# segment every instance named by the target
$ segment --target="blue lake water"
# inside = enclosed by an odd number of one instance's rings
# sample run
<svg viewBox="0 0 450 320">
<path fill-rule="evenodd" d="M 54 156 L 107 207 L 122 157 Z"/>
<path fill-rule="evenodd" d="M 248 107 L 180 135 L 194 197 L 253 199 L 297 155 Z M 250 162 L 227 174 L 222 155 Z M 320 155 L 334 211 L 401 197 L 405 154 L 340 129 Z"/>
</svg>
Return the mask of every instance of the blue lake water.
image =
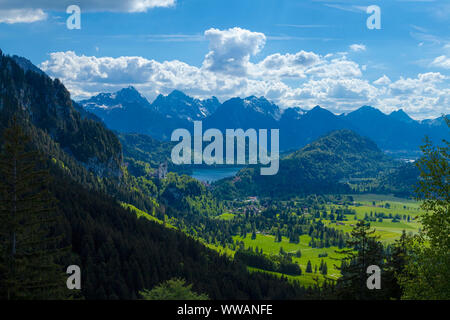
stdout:
<svg viewBox="0 0 450 320">
<path fill-rule="evenodd" d="M 196 179 L 201 181 L 208 182 L 212 182 L 225 178 L 234 176 L 241 168 L 233 167 L 229 167 L 231 168 L 209 168 L 193 169 L 191 176 Z"/>
</svg>

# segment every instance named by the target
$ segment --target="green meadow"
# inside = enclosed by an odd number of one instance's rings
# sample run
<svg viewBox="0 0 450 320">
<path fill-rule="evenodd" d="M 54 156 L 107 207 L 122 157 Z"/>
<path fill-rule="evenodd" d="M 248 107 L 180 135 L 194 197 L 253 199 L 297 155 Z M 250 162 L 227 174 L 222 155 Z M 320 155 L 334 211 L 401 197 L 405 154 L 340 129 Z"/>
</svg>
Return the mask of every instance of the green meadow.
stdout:
<svg viewBox="0 0 450 320">
<path fill-rule="evenodd" d="M 382 222 L 376 221 L 370 221 L 371 226 L 376 230 L 375 234 L 380 237 L 380 241 L 384 243 L 392 243 L 401 235 L 404 229 L 407 233 L 416 234 L 420 229 L 420 224 L 418 218 L 421 212 L 420 203 L 413 200 L 399 198 L 387 195 L 381 195 L 369 194 L 365 195 L 351 195 L 354 199 L 355 204 L 347 207 L 356 211 L 356 215 L 346 215 L 346 221 L 342 221 L 343 225 L 339 225 L 326 220 L 325 222 L 327 225 L 350 233 L 357 220 L 363 220 L 367 215 L 370 219 L 371 213 L 374 218 L 378 212 L 378 214 L 384 213 L 387 216 L 392 215 L 394 218 L 397 214 L 402 218 L 397 222 L 389 218 L 384 218 Z M 340 207 L 337 205 L 331 205 L 328 209 Z M 409 215 L 411 221 L 406 221 Z"/>
<path fill-rule="evenodd" d="M 387 195 L 365 194 L 367 195 L 352 195 L 355 204 L 347 207 L 356 211 L 356 215 L 346 215 L 346 221 L 341 221 L 339 225 L 329 220 L 321 220 L 328 226 L 350 233 L 358 220 L 364 219 L 367 213 L 368 216 L 383 213 L 389 216 L 390 214 L 394 217 L 398 214 L 402 219 L 398 222 L 393 222 L 394 219 L 384 218 L 382 222 L 376 221 L 370 223 L 380 241 L 386 244 L 392 243 L 399 238 L 404 230 L 408 233 L 414 234 L 418 232 L 420 228 L 420 224 L 417 219 L 421 211 L 419 207 L 421 204 L 413 200 L 399 198 Z M 311 248 L 308 244 L 311 239 L 308 235 L 301 235 L 299 244 L 290 243 L 284 236 L 282 242 L 275 242 L 275 237 L 272 235 L 257 234 L 255 240 L 251 240 L 251 233 L 244 238 L 235 235 L 232 239 L 244 242 L 246 248 L 250 247 L 262 249 L 265 254 L 279 254 L 281 246 L 287 253 L 294 253 L 300 249 L 302 254 L 301 258 L 293 257 L 293 261 L 297 262 L 300 266 L 302 270 L 302 276 L 297 276 L 283 275 L 289 279 L 298 281 L 304 285 L 311 285 L 315 283 L 314 278 L 318 278 L 320 282 L 325 278 L 318 272 L 314 273 L 315 266 L 319 267 L 322 259 L 327 263 L 328 271 L 327 278 L 337 279 L 340 275 L 340 271 L 335 267 L 341 263 L 335 259 L 343 256 L 337 253 L 338 247 L 322 248 Z M 305 273 L 308 260 L 310 260 L 313 268 L 313 273 Z M 341 205 L 330 205 L 326 207 L 329 214 L 332 208 L 337 209 Z M 250 271 L 268 272 L 260 269 L 253 268 L 249 268 Z M 328 253 L 327 257 L 319 258 L 319 254 Z M 402 217 L 407 216 L 411 217 L 409 222 Z M 281 275 L 274 272 L 269 272 L 270 273 Z"/>
<path fill-rule="evenodd" d="M 256 239 L 252 240 L 250 233 L 245 238 L 238 236 L 232 237 L 236 241 L 243 241 L 246 248 L 250 247 L 254 248 L 262 249 L 264 254 L 278 255 L 281 247 L 282 247 L 285 252 L 295 254 L 299 249 L 302 253 L 300 258 L 293 256 L 293 261 L 299 264 L 302 270 L 302 275 L 298 276 L 285 276 L 290 279 L 296 280 L 305 285 L 311 285 L 315 283 L 313 278 L 316 277 L 322 282 L 324 278 L 318 271 L 314 273 L 315 267 L 316 265 L 318 269 L 322 260 L 327 263 L 328 272 L 327 276 L 334 279 L 338 278 L 340 274 L 334 265 L 340 265 L 340 261 L 331 259 L 343 256 L 336 253 L 337 247 L 321 248 L 312 248 L 308 245 L 311 237 L 307 235 L 300 236 L 300 244 L 290 243 L 288 238 L 282 236 L 282 242 L 275 242 L 275 237 L 271 235 L 256 234 Z M 311 261 L 313 273 L 305 273 L 308 261 Z M 319 254 L 325 254 L 325 253 L 329 255 L 326 257 L 319 257 Z M 251 271 L 261 271 L 261 270 L 254 268 L 250 268 Z M 275 272 L 271 272 L 269 273 L 279 274 Z"/>
<path fill-rule="evenodd" d="M 380 241 L 387 244 L 392 243 L 399 238 L 404 229 L 408 233 L 417 233 L 421 227 L 417 219 L 421 211 L 419 207 L 420 203 L 412 200 L 397 198 L 392 196 L 370 194 L 372 195 L 352 195 L 355 204 L 346 207 L 355 210 L 356 215 L 345 215 L 346 220 L 338 223 L 323 219 L 321 220 L 328 226 L 350 233 L 357 221 L 368 217 L 383 213 L 387 216 L 391 215 L 395 217 L 398 213 L 401 217 L 398 223 L 389 218 L 384 218 L 382 222 L 374 221 L 370 223 Z M 256 233 L 256 239 L 252 240 L 249 232 L 246 237 L 233 236 L 233 240 L 244 243 L 245 248 L 262 249 L 265 254 L 276 255 L 280 253 L 280 247 L 287 253 L 295 254 L 300 249 L 301 257 L 292 256 L 293 261 L 299 264 L 302 270 L 302 275 L 298 276 L 286 275 L 275 272 L 248 267 L 249 272 L 264 272 L 281 276 L 293 281 L 297 281 L 306 286 L 314 285 L 318 281 L 323 283 L 324 277 L 318 270 L 322 260 L 327 264 L 327 278 L 334 279 L 339 278 L 341 272 L 335 267 L 341 265 L 338 259 L 343 256 L 337 253 L 339 247 L 319 248 L 313 248 L 308 245 L 311 239 L 309 235 L 301 235 L 299 244 L 290 243 L 288 238 L 282 237 L 282 242 L 275 242 L 275 236 L 261 233 Z M 152 221 L 162 224 L 163 222 L 151 215 L 138 209 L 131 205 L 122 203 L 123 206 L 129 209 L 139 217 L 143 217 Z M 198 239 L 210 248 L 233 258 L 235 252 L 227 246 L 226 248 L 216 244 L 207 243 Z M 232 220 L 235 214 L 225 213 L 215 218 L 222 220 Z M 338 209 L 342 205 L 330 204 L 326 206 L 329 214 L 332 209 Z M 308 261 L 311 261 L 313 273 L 307 273 L 306 269 Z M 411 217 L 409 222 L 402 217 L 407 216 Z M 166 223 L 167 227 L 174 228 L 171 224 Z M 327 254 L 326 258 L 319 255 Z M 315 271 L 317 265 L 317 273 Z"/>
</svg>

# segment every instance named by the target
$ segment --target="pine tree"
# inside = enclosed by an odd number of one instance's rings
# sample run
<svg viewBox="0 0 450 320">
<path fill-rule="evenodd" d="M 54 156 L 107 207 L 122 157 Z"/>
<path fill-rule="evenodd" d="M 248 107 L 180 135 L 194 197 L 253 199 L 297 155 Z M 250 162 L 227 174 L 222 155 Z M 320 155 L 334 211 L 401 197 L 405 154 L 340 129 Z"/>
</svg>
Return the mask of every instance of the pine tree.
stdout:
<svg viewBox="0 0 450 320">
<path fill-rule="evenodd" d="M 308 273 L 312 273 L 312 267 L 311 262 L 312 261 L 308 260 L 307 266 L 305 271 Z"/>
<path fill-rule="evenodd" d="M 275 242 L 282 242 L 282 235 L 279 229 L 278 228 L 277 234 L 275 240 Z"/>
<path fill-rule="evenodd" d="M 171 279 L 157 286 L 151 290 L 144 290 L 140 292 L 140 294 L 144 300 L 208 300 L 208 296 L 205 294 L 199 294 L 193 291 L 192 290 L 192 284 L 187 285 L 184 279 L 178 279 L 174 278 L 176 279 Z"/>
<path fill-rule="evenodd" d="M 61 257 L 63 250 L 57 247 L 62 238 L 54 235 L 57 222 L 55 214 L 54 201 L 47 187 L 49 173 L 40 169 L 39 155 L 35 152 L 26 150 L 30 139 L 23 131 L 15 117 L 4 131 L 3 145 L 0 155 L 0 276 L 0 298 L 7 299 L 50 299 L 65 298 L 67 291 L 66 282 L 62 268 L 55 263 L 56 259 Z"/>
<path fill-rule="evenodd" d="M 327 263 L 325 262 L 322 267 L 321 274 L 326 275 L 327 275 Z"/>
<path fill-rule="evenodd" d="M 408 242 L 410 239 L 406 234 L 404 229 L 400 238 L 396 240 L 389 253 L 386 265 L 386 271 L 383 277 L 384 290 L 389 291 L 389 297 L 397 300 L 401 298 L 403 291 L 398 282 L 397 276 L 404 273 L 408 251 Z"/>
<path fill-rule="evenodd" d="M 340 298 L 347 299 L 371 299 L 376 298 L 376 290 L 369 291 L 366 286 L 367 274 L 367 267 L 371 265 L 376 265 L 383 268 L 383 248 L 381 244 L 373 234 L 375 230 L 370 231 L 370 224 L 360 219 L 351 233 L 351 237 L 347 244 L 348 249 L 338 250 L 337 253 L 345 255 L 341 260 L 341 267 L 335 266 L 341 271 L 342 277 L 338 279 L 336 289 Z"/>
</svg>

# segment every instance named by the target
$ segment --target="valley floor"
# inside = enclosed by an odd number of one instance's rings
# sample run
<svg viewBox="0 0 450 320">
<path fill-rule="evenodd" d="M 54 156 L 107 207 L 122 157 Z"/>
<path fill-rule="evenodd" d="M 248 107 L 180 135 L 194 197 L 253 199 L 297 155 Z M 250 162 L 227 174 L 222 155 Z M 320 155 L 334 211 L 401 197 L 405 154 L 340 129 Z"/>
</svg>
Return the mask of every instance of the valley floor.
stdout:
<svg viewBox="0 0 450 320">
<path fill-rule="evenodd" d="M 358 220 L 364 219 L 369 222 L 381 242 L 386 245 L 394 243 L 401 235 L 403 231 L 410 234 L 416 234 L 420 229 L 420 224 L 417 219 L 421 211 L 419 207 L 420 203 L 413 200 L 395 197 L 390 195 L 370 194 L 351 194 L 341 196 L 353 198 L 353 204 L 342 204 L 337 201 L 325 205 L 328 215 L 333 211 L 344 208 L 354 210 L 355 214 L 346 214 L 344 219 L 340 221 L 319 218 L 315 220 L 321 220 L 325 225 L 349 234 Z M 310 286 L 324 281 L 325 277 L 329 279 L 337 279 L 341 276 L 338 268 L 342 255 L 336 252 L 340 249 L 334 246 L 320 248 L 311 246 L 311 237 L 306 234 L 301 235 L 299 243 L 291 243 L 287 237 L 282 236 L 282 242 L 277 242 L 274 235 L 257 231 L 256 238 L 252 240 L 252 234 L 248 232 L 245 237 L 236 234 L 232 238 L 235 243 L 244 243 L 244 247 L 261 250 L 267 255 L 278 255 L 282 251 L 291 255 L 292 261 L 298 264 L 302 271 L 302 275 L 288 275 L 251 267 L 247 268 L 252 272 L 265 272 L 286 277 L 291 280 L 297 281 L 304 286 Z M 224 246 L 218 243 L 212 244 L 200 239 L 209 247 L 232 258 L 237 247 L 229 245 Z M 229 221 L 234 219 L 239 212 L 221 214 L 218 219 Z M 327 273 L 325 276 L 318 270 L 321 263 L 327 263 Z M 308 261 L 312 267 L 312 272 L 306 272 Z M 301 257 L 295 255 L 300 249 Z M 248 206 L 254 206 L 254 202 L 249 202 Z M 136 213 L 143 216 L 142 212 Z M 153 216 L 147 215 L 154 220 Z M 168 224 L 169 227 L 174 227 Z"/>
<path fill-rule="evenodd" d="M 421 204 L 414 200 L 395 197 L 391 195 L 369 194 L 346 195 L 354 198 L 354 204 L 346 207 L 356 210 L 356 215 L 345 215 L 346 220 L 338 222 L 332 222 L 329 220 L 321 220 L 328 226 L 350 233 L 357 221 L 366 218 L 366 220 L 377 215 L 383 214 L 388 218 L 369 222 L 382 243 L 387 244 L 392 243 L 401 236 L 402 232 L 413 234 L 417 233 L 420 229 L 420 223 L 417 222 L 417 218 L 421 211 L 419 207 Z M 314 272 L 316 266 L 318 268 L 322 260 L 327 263 L 328 269 L 327 278 L 336 279 L 340 277 L 340 272 L 336 267 L 340 265 L 339 258 L 343 255 L 337 254 L 339 247 L 319 248 L 312 248 L 309 244 L 311 237 L 307 235 L 301 235 L 299 244 L 291 243 L 286 237 L 282 237 L 282 242 L 275 242 L 275 235 L 256 234 L 256 239 L 252 240 L 249 233 L 245 238 L 235 235 L 232 239 L 244 242 L 246 248 L 252 247 L 262 249 L 264 253 L 275 255 L 279 253 L 281 247 L 285 252 L 294 254 L 297 250 L 301 250 L 301 258 L 293 257 L 293 261 L 299 264 L 303 272 L 300 276 L 285 275 L 278 273 L 249 267 L 249 271 L 260 272 L 267 272 L 298 281 L 303 285 L 307 286 L 316 284 L 317 281 L 322 282 L 325 278 L 319 271 Z M 235 253 L 228 248 L 218 247 L 213 247 L 216 249 L 231 255 Z M 336 209 L 344 206 L 339 204 L 332 204 L 327 205 L 329 214 L 332 208 Z M 305 272 L 308 261 L 311 261 L 313 272 L 309 274 Z M 232 219 L 231 214 L 225 214 L 224 219 Z M 395 216 L 400 215 L 400 220 L 396 223 Z"/>
</svg>

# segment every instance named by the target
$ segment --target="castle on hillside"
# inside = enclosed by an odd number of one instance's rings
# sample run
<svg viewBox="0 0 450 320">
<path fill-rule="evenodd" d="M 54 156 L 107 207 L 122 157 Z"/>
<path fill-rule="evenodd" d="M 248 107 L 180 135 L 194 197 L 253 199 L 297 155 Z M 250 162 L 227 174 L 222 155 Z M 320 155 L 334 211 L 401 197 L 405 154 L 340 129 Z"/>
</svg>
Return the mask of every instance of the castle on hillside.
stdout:
<svg viewBox="0 0 450 320">
<path fill-rule="evenodd" d="M 157 170 L 157 174 L 159 179 L 165 179 L 167 175 L 168 169 L 168 164 L 166 160 L 165 162 L 160 164 L 158 169 Z"/>
</svg>

